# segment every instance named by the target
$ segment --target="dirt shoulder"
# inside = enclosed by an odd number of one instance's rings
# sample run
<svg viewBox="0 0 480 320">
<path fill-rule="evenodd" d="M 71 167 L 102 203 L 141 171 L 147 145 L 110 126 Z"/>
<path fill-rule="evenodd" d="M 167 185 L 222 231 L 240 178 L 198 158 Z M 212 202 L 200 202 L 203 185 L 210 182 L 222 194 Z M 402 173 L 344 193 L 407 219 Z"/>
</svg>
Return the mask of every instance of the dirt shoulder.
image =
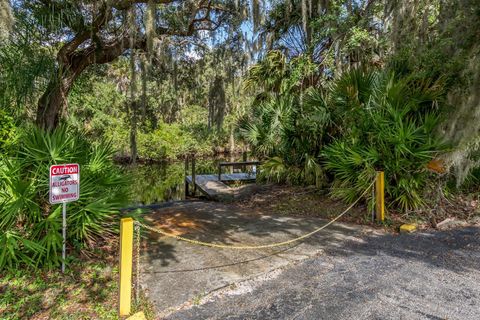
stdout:
<svg viewBox="0 0 480 320">
<path fill-rule="evenodd" d="M 240 208 L 254 212 L 260 212 L 273 215 L 307 217 L 315 217 L 327 219 L 331 219 L 337 216 L 347 208 L 348 204 L 341 201 L 332 199 L 326 191 L 320 191 L 313 187 L 309 187 L 282 185 L 272 185 L 262 185 L 256 192 L 241 199 L 233 204 Z M 372 213 L 365 203 L 359 203 L 338 221 L 353 223 L 391 231 L 398 232 L 400 226 L 405 223 L 412 223 L 417 225 L 419 230 L 428 230 L 437 228 L 443 230 L 474 225 L 480 225 L 480 202 L 470 197 L 458 197 L 454 199 L 446 200 L 438 206 L 435 210 L 411 212 L 407 214 L 387 209 L 386 221 L 382 224 L 372 221 Z"/>
</svg>

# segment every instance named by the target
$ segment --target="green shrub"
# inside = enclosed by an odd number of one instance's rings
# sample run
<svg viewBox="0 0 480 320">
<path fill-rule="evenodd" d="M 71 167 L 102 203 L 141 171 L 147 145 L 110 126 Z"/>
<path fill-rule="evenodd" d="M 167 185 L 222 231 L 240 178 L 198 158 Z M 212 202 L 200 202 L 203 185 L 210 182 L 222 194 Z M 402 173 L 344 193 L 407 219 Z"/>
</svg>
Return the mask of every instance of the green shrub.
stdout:
<svg viewBox="0 0 480 320">
<path fill-rule="evenodd" d="M 198 140 L 188 131 L 178 124 L 171 124 L 161 123 L 158 129 L 152 132 L 144 133 L 140 132 L 137 136 L 138 138 L 137 143 L 139 156 L 143 158 L 158 159 L 176 159 L 182 157 L 190 152 L 196 152 L 199 156 L 212 153 L 212 144 L 207 140 Z"/>
<path fill-rule="evenodd" d="M 112 163 L 113 148 L 107 141 L 101 141 L 95 146 L 88 142 L 82 133 L 70 131 L 63 126 L 51 132 L 47 132 L 34 128 L 27 129 L 20 137 L 17 153 L 13 156 L 0 158 L 0 248 L 0 268 L 14 268 L 19 265 L 55 267 L 61 262 L 60 254 L 62 243 L 61 231 L 62 223 L 61 204 L 51 205 L 48 200 L 49 178 L 49 166 L 54 164 L 69 163 L 79 163 L 81 170 L 80 200 L 68 204 L 67 219 L 68 246 L 82 249 L 97 245 L 99 240 L 111 237 L 118 230 L 119 209 L 123 207 L 128 199 L 126 187 L 128 181 Z"/>
<path fill-rule="evenodd" d="M 441 87 L 438 83 L 398 78 L 392 74 L 354 70 L 337 81 L 332 93 L 332 107 L 337 125 L 341 130 L 337 137 L 323 152 L 325 166 L 334 176 L 332 194 L 336 197 L 352 202 L 361 194 L 374 178 L 376 169 L 385 171 L 386 193 L 391 205 L 406 210 L 417 208 L 424 203 L 423 191 L 426 186 L 429 174 L 426 168 L 427 163 L 437 155 L 444 147 L 435 137 L 434 131 L 439 119 L 437 115 L 436 104 L 441 95 Z"/>
<path fill-rule="evenodd" d="M 215 133 L 210 130 L 197 134 L 190 131 L 182 125 L 177 123 L 170 124 L 161 122 L 156 130 L 147 132 L 137 131 L 137 139 L 138 157 L 145 159 L 150 159 L 163 160 L 167 159 L 172 160 L 180 158 L 191 152 L 195 152 L 198 156 L 211 155 L 213 151 Z M 130 134 L 129 129 L 121 126 L 116 126 L 113 130 L 109 130 L 106 135 L 111 139 L 117 150 L 122 155 L 130 155 Z"/>
<path fill-rule="evenodd" d="M 6 152 L 10 152 L 13 145 L 14 145 L 16 137 L 16 130 L 13 118 L 9 116 L 5 110 L 0 109 L 0 152 L 4 153 Z"/>
<path fill-rule="evenodd" d="M 323 171 L 317 159 L 306 154 L 302 165 L 286 164 L 282 158 L 277 156 L 269 158 L 261 165 L 259 176 L 260 179 L 278 183 L 284 183 L 300 185 L 314 185 L 317 187 L 321 187 L 325 180 Z"/>
</svg>

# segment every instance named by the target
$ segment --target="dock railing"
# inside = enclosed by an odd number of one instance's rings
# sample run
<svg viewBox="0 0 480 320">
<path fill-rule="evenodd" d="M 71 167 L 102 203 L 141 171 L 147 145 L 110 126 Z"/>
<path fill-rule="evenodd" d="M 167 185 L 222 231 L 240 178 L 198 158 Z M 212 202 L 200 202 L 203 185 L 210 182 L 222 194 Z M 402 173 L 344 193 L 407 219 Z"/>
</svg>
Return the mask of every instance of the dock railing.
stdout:
<svg viewBox="0 0 480 320">
<path fill-rule="evenodd" d="M 206 179 L 210 179 L 214 182 L 216 174 L 219 182 L 226 183 L 238 180 L 251 182 L 256 181 L 256 178 L 259 172 L 259 168 L 257 166 L 261 165 L 261 161 L 247 161 L 245 153 L 243 157 L 243 161 L 235 162 L 220 162 L 218 165 L 218 175 L 215 173 L 201 175 L 197 175 L 196 168 L 195 158 L 195 154 L 190 154 L 185 157 L 185 197 L 187 198 L 191 195 L 195 195 L 197 190 L 197 176 L 203 181 Z M 241 168 L 242 174 L 222 174 L 222 167 L 237 167 Z M 254 166 L 253 170 L 249 172 L 247 170 L 247 166 Z M 192 174 L 189 176 L 189 171 Z"/>
<path fill-rule="evenodd" d="M 222 181 L 221 177 L 222 173 L 222 167 L 226 167 L 230 166 L 235 167 L 242 167 L 243 172 L 244 171 L 246 170 L 246 166 L 256 166 L 261 164 L 261 162 L 259 161 L 242 161 L 240 162 L 220 162 L 218 165 L 218 180 L 221 181 Z"/>
</svg>

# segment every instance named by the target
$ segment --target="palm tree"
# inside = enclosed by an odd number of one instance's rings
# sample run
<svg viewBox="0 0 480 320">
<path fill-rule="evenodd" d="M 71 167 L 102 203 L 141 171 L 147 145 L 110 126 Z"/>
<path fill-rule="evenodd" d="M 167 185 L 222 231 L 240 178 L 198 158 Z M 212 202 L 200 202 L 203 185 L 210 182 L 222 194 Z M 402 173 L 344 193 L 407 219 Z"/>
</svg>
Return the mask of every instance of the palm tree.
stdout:
<svg viewBox="0 0 480 320">
<path fill-rule="evenodd" d="M 137 143 L 136 139 L 137 133 L 137 107 L 139 103 L 136 99 L 134 93 L 136 77 L 134 75 L 136 66 L 134 62 L 130 61 L 130 62 L 125 58 L 121 57 L 114 62 L 109 70 L 108 75 L 113 78 L 117 85 L 117 90 L 122 94 L 126 96 L 130 88 L 131 95 L 130 99 L 126 99 L 125 108 L 130 124 L 130 149 L 131 163 L 135 165 L 137 156 Z"/>
</svg>

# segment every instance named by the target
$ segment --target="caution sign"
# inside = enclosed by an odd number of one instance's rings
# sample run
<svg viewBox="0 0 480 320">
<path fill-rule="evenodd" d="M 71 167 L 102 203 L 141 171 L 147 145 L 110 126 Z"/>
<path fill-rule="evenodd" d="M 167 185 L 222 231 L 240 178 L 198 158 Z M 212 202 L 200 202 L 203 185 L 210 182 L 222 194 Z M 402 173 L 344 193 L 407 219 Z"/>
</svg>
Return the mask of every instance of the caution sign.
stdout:
<svg viewBox="0 0 480 320">
<path fill-rule="evenodd" d="M 75 201 L 79 199 L 80 183 L 80 170 L 78 164 L 64 164 L 62 165 L 52 165 L 50 168 L 50 189 L 49 196 L 51 204 L 59 203 L 63 203 Z"/>
</svg>

